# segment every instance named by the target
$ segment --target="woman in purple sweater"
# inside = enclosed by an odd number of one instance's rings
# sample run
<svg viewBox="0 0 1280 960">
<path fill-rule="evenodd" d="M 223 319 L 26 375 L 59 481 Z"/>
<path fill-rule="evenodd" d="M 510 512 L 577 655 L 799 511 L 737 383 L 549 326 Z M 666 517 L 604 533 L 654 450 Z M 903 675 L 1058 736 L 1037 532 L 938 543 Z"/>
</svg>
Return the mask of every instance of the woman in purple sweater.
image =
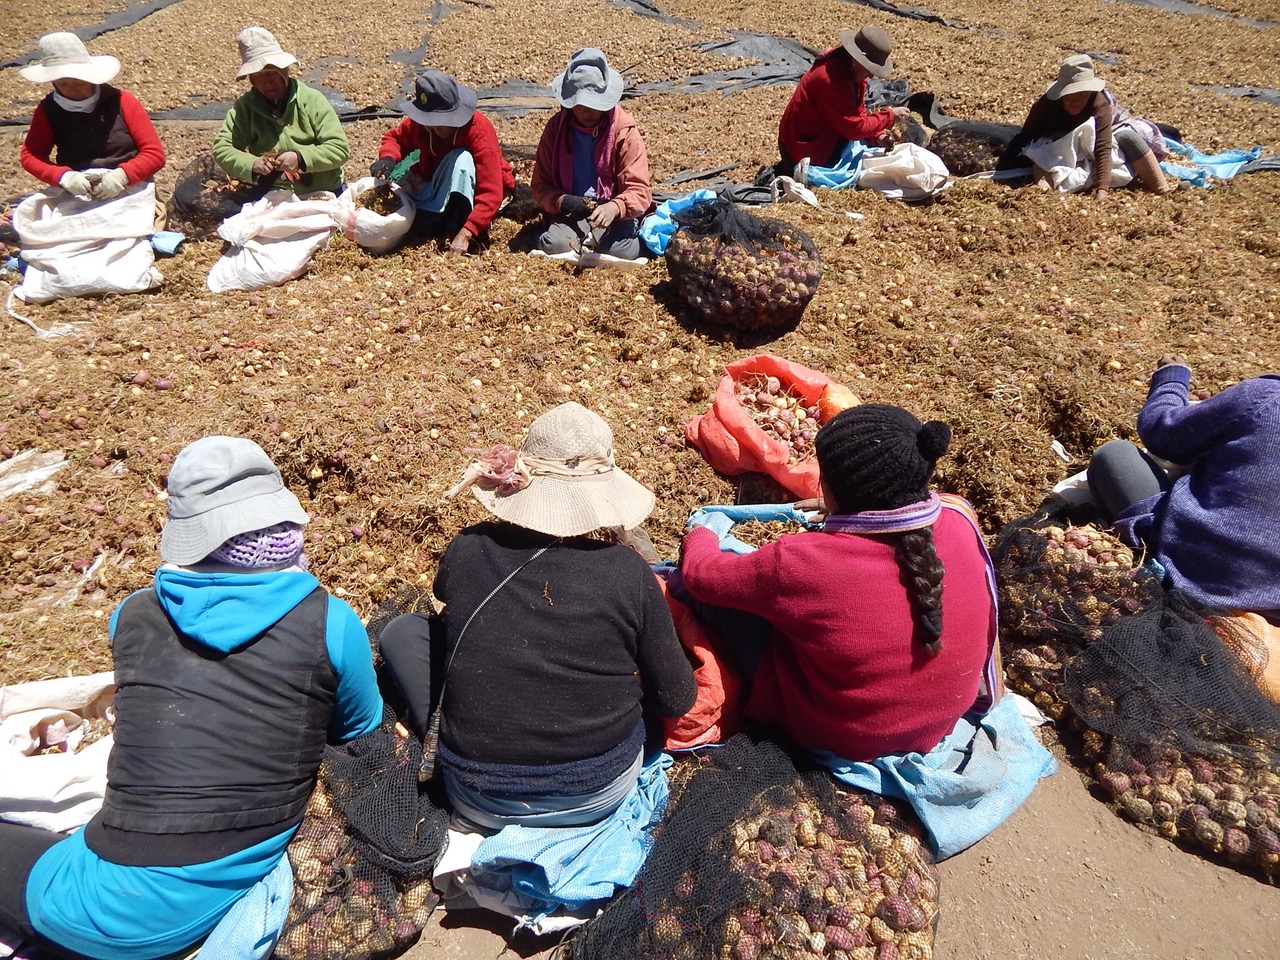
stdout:
<svg viewBox="0 0 1280 960">
<path fill-rule="evenodd" d="M 1150 455 L 1189 467 L 1188 472 L 1172 481 L 1128 441 L 1112 441 L 1097 449 L 1089 466 L 1089 483 L 1097 502 L 1132 546 L 1147 546 L 1166 574 L 1166 583 L 1209 605 L 1259 613 L 1274 623 L 1280 623 L 1280 374 L 1269 374 L 1240 381 L 1201 403 L 1190 403 L 1188 394 L 1191 372 L 1181 356 L 1165 354 L 1151 377 L 1148 398 L 1138 417 L 1138 435 Z"/>
</svg>

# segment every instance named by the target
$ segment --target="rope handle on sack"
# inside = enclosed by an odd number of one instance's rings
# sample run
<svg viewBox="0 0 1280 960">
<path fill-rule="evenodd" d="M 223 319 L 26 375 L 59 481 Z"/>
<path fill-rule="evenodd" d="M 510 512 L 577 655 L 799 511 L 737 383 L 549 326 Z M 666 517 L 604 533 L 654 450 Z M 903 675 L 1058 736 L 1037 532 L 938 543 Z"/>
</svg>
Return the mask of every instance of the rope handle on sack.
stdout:
<svg viewBox="0 0 1280 960">
<path fill-rule="evenodd" d="M 453 661 L 464 636 L 475 617 L 486 604 L 524 568 L 550 549 L 550 545 L 541 548 L 512 571 L 499 583 L 490 592 L 476 607 L 467 619 L 446 662 L 444 678 L 441 684 L 439 700 L 430 720 L 427 732 L 423 739 L 423 754 L 418 777 L 421 784 L 434 778 L 443 708 L 444 695 Z"/>
</svg>

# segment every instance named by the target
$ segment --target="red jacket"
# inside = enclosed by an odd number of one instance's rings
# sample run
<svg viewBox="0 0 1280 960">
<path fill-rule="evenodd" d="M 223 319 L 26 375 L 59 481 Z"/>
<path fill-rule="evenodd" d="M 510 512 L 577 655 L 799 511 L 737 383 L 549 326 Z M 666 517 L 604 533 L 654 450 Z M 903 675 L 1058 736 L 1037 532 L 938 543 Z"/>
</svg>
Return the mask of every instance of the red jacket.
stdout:
<svg viewBox="0 0 1280 960">
<path fill-rule="evenodd" d="M 865 106 L 867 83 L 865 79 L 855 83 L 852 71 L 852 62 L 842 48 L 837 47 L 822 54 L 800 80 L 782 116 L 779 131 L 779 146 L 787 158 L 796 163 L 807 156 L 816 165 L 828 165 L 844 141 L 874 139 L 892 126 L 894 119 L 893 111 L 888 108 L 868 113 Z"/>
<path fill-rule="evenodd" d="M 135 97 L 126 91 L 120 90 L 118 94 L 120 107 L 120 115 L 137 149 L 137 155 L 119 165 L 125 171 L 130 185 L 150 179 L 164 166 L 166 159 L 164 148 L 146 111 Z M 29 130 L 20 150 L 20 161 L 23 168 L 33 176 L 51 185 L 58 185 L 62 176 L 71 171 L 72 167 L 52 162 L 51 158 L 56 144 L 53 131 L 45 105 L 51 98 L 46 96 L 35 108 Z"/>
<path fill-rule="evenodd" d="M 942 650 L 932 658 L 914 638 L 911 606 L 894 555 L 895 536 L 816 532 L 784 536 L 748 555 L 721 554 L 715 533 L 699 526 L 684 537 L 682 571 L 685 586 L 698 600 L 762 615 L 773 624 L 774 636 L 758 666 L 746 712 L 762 721 L 779 724 L 801 746 L 830 750 L 849 760 L 868 761 L 897 751 L 930 751 L 975 702 L 983 672 L 995 610 L 988 588 L 986 560 L 973 525 L 958 513 L 945 508 L 933 527 L 936 550 L 944 565 Z"/>
<path fill-rule="evenodd" d="M 429 183 L 444 156 L 456 148 L 471 152 L 476 167 L 476 186 L 472 211 L 464 226 L 472 236 L 477 236 L 490 226 L 500 207 L 505 195 L 514 192 L 515 182 L 511 167 L 502 154 L 495 128 L 486 116 L 476 111 L 467 124 L 455 130 L 451 137 L 443 139 L 434 136 L 422 125 L 407 117 L 383 135 L 378 156 L 399 161 L 416 149 L 421 152 L 421 157 L 411 170 L 416 175 Z"/>
</svg>

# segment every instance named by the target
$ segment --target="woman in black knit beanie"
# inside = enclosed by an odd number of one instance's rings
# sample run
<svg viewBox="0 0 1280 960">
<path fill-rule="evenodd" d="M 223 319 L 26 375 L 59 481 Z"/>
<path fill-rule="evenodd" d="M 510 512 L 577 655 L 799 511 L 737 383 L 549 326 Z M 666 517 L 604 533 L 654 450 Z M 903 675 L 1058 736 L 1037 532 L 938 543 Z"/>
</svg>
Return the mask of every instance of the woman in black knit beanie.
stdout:
<svg viewBox="0 0 1280 960">
<path fill-rule="evenodd" d="M 948 450 L 951 429 L 939 420 L 923 423 L 901 407 L 868 403 L 841 412 L 820 429 L 815 442 L 827 515 L 822 530 L 783 536 L 748 555 L 721 553 L 715 533 L 696 527 L 685 536 L 679 589 L 699 603 L 755 614 L 768 621 L 772 632 L 762 652 L 742 632 L 724 631 L 724 639 L 735 653 L 759 654 L 758 664 L 743 663 L 753 682 L 747 714 L 782 727 L 797 744 L 859 762 L 893 753 L 932 750 L 978 700 L 995 632 L 995 606 L 986 553 L 970 507 L 962 500 L 929 492 L 935 462 Z"/>
</svg>

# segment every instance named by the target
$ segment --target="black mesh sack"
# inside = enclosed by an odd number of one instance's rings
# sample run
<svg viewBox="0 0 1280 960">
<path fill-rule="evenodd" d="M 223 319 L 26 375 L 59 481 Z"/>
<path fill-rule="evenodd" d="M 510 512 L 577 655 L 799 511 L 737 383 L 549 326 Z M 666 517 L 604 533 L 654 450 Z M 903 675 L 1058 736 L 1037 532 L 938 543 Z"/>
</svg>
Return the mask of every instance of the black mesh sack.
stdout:
<svg viewBox="0 0 1280 960">
<path fill-rule="evenodd" d="M 795 322 L 816 293 L 823 270 L 818 251 L 810 236 L 782 221 L 757 217 L 729 201 L 714 197 L 673 216 L 679 228 L 669 242 L 664 258 L 676 291 L 692 318 L 709 324 L 743 330 L 772 327 Z"/>
<path fill-rule="evenodd" d="M 1172 591 L 1140 613 L 1127 617 L 1108 629 L 1104 638 L 1076 656 L 1065 670 L 1063 694 L 1083 724 L 1108 739 L 1092 772 L 1123 816 L 1151 832 L 1274 878 L 1280 873 L 1280 709 L 1265 696 L 1233 650 L 1229 634 L 1235 628 L 1224 612 L 1205 609 L 1179 591 Z"/>
<path fill-rule="evenodd" d="M 1001 532 L 991 551 L 999 590 L 1001 655 L 1008 687 L 1030 699 L 1051 719 L 1070 719 L 1070 709 L 1062 694 L 1062 670 L 1078 653 L 1100 640 L 1109 626 L 1155 602 L 1164 593 L 1156 576 L 1113 534 L 1092 524 L 1074 525 L 1064 519 L 1041 514 L 1010 523 Z"/>
<path fill-rule="evenodd" d="M 203 155 L 192 161 L 181 173 L 166 208 L 170 228 L 180 230 L 195 239 L 201 239 L 214 233 L 224 220 L 241 212 L 243 205 L 260 199 L 270 187 L 272 178 L 265 178 L 262 183 L 245 183 L 231 179 L 210 155 Z"/>
<path fill-rule="evenodd" d="M 900 960 L 925 960 L 930 957 L 938 912 L 938 876 L 915 819 L 908 820 L 897 806 L 880 798 L 840 788 L 824 770 L 800 771 L 777 745 L 740 735 L 685 762 L 699 765 L 689 778 L 673 774 L 678 786 L 654 846 L 635 883 L 570 942 L 571 960 L 773 960 L 891 956 Z"/>
<path fill-rule="evenodd" d="M 928 141 L 928 149 L 943 160 L 948 170 L 955 176 L 967 176 L 995 169 L 1011 138 L 1002 131 L 994 130 L 972 129 L 958 123 L 947 126 L 933 134 Z"/>
</svg>

